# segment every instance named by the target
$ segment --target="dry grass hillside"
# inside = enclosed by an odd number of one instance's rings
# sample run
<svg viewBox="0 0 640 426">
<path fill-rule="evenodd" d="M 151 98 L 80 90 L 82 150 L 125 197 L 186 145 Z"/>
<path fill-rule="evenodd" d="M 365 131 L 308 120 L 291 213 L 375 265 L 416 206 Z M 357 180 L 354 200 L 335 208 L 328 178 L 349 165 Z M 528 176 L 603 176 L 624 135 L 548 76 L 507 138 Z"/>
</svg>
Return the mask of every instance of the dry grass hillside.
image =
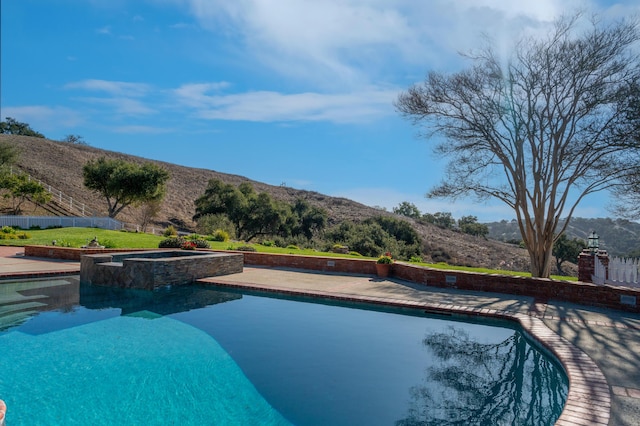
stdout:
<svg viewBox="0 0 640 426">
<path fill-rule="evenodd" d="M 157 220 L 159 227 L 173 224 L 185 230 L 193 230 L 195 225 L 192 219 L 195 212 L 194 200 L 203 194 L 209 180 L 217 178 L 236 185 L 246 181 L 250 181 L 258 192 L 266 191 L 275 199 L 289 201 L 301 198 L 328 211 L 331 225 L 346 220 L 358 220 L 382 214 L 392 214 L 346 199 L 327 196 L 319 193 L 263 184 L 241 176 L 222 173 L 216 171 L 186 167 L 99 149 L 90 146 L 58 142 L 45 139 L 12 135 L 0 135 L 0 142 L 7 142 L 19 147 L 21 154 L 17 165 L 35 178 L 73 198 L 74 202 L 84 203 L 87 210 L 99 216 L 106 213 L 106 202 L 97 195 L 85 189 L 83 185 L 82 168 L 87 161 L 100 157 L 117 158 L 139 163 L 151 161 L 167 169 L 171 176 L 166 197 Z M 492 240 L 487 240 L 439 228 L 434 225 L 413 223 L 415 227 L 424 240 L 424 254 L 444 252 L 451 258 L 447 263 L 463 265 L 520 270 L 528 270 L 528 257 L 525 251 L 515 246 Z M 126 209 L 117 219 L 134 224 L 139 221 L 135 209 Z"/>
</svg>

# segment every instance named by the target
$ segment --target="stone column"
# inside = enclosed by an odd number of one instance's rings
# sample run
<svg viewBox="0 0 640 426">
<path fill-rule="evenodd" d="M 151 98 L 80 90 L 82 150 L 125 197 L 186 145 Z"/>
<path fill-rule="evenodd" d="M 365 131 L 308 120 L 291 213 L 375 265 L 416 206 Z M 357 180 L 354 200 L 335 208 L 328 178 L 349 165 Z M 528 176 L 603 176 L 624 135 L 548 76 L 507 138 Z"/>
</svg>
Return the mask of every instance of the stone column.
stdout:
<svg viewBox="0 0 640 426">
<path fill-rule="evenodd" d="M 584 282 L 592 282 L 592 276 L 595 271 L 595 256 L 590 249 L 583 249 L 583 250 L 578 257 L 578 280 Z"/>
</svg>

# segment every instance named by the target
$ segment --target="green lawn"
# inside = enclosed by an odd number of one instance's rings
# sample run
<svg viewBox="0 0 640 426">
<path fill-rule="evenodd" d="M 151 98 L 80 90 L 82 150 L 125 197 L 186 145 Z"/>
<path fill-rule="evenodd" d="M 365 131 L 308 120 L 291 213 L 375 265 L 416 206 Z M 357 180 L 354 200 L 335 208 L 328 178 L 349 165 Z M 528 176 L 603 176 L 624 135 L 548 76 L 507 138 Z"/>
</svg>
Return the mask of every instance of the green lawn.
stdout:
<svg viewBox="0 0 640 426">
<path fill-rule="evenodd" d="M 16 232 L 26 232 L 29 238 L 23 239 L 0 239 L 0 245 L 22 246 L 27 245 L 51 245 L 54 240 L 58 246 L 79 247 L 84 246 L 96 236 L 100 244 L 110 248 L 157 248 L 159 244 L 165 237 L 150 234 L 107 230 L 96 228 L 55 228 L 53 229 L 18 231 Z M 210 242 L 211 249 L 222 250 L 233 250 L 244 245 L 249 245 L 255 248 L 257 252 L 288 254 L 324 256 L 330 257 L 361 258 L 366 259 L 365 257 L 318 251 L 310 249 L 284 248 L 272 246 L 265 246 L 258 244 L 248 244 L 241 242 L 215 242 Z M 443 263 L 433 264 L 415 263 L 413 264 L 433 268 L 518 276 L 531 276 L 529 272 L 521 272 L 447 265 Z M 577 281 L 577 277 L 553 276 L 552 279 Z"/>
<path fill-rule="evenodd" d="M 25 245 L 51 245 L 55 239 L 57 245 L 71 247 L 80 247 L 85 245 L 95 237 L 97 237 L 100 244 L 110 248 L 157 248 L 159 243 L 164 237 L 143 233 L 137 233 L 105 230 L 97 228 L 73 228 L 55 228 L 40 230 L 33 230 L 17 231 L 17 233 L 25 232 L 30 238 L 24 239 L 0 239 L 0 245 L 24 246 Z"/>
</svg>

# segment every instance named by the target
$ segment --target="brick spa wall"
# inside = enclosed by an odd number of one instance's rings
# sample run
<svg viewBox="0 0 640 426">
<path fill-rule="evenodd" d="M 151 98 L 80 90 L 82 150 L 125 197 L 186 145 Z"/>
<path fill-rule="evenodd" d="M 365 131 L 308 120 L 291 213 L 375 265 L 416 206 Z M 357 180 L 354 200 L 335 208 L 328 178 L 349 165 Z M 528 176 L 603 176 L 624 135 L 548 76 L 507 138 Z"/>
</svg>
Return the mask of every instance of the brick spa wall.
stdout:
<svg viewBox="0 0 640 426">
<path fill-rule="evenodd" d="M 534 297 L 544 300 L 555 299 L 579 304 L 609 308 L 633 312 L 640 312 L 638 304 L 640 297 L 640 290 L 624 287 L 600 286 L 584 282 L 564 281 L 502 275 L 442 270 L 397 262 L 393 264 L 390 277 L 411 281 L 429 286 L 467 290 L 511 294 Z M 346 258 L 333 258 L 317 256 L 304 256 L 284 254 L 274 254 L 251 252 L 230 251 L 228 252 L 244 254 L 244 264 L 269 267 L 286 267 L 328 272 L 364 274 L 375 275 L 375 260 Z M 81 249 L 46 246 L 25 246 L 25 256 L 49 257 L 79 261 L 81 254 L 132 251 L 140 250 Z"/>
<path fill-rule="evenodd" d="M 80 262 L 82 255 L 112 253 L 137 252 L 158 249 L 110 249 L 88 248 L 77 248 L 53 246 L 28 245 L 24 247 L 24 252 L 25 256 L 46 258 L 50 258 Z"/>
<path fill-rule="evenodd" d="M 235 253 L 219 253 L 207 251 L 157 250 L 155 251 L 85 255 L 81 257 L 80 281 L 97 285 L 145 289 L 150 290 L 169 285 L 183 285 L 193 283 L 196 279 L 243 272 L 243 255 Z"/>
</svg>

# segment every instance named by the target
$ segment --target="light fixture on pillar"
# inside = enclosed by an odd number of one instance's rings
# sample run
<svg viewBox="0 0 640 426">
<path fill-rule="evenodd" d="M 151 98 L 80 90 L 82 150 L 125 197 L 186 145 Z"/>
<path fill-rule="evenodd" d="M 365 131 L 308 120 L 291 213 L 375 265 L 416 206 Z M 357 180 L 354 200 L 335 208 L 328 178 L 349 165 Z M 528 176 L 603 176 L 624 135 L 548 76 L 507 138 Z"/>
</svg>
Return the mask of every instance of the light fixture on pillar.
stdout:
<svg viewBox="0 0 640 426">
<path fill-rule="evenodd" d="M 599 238 L 598 234 L 594 231 L 592 231 L 588 238 L 588 247 L 592 253 L 594 253 L 598 250 L 599 246 Z"/>
</svg>

